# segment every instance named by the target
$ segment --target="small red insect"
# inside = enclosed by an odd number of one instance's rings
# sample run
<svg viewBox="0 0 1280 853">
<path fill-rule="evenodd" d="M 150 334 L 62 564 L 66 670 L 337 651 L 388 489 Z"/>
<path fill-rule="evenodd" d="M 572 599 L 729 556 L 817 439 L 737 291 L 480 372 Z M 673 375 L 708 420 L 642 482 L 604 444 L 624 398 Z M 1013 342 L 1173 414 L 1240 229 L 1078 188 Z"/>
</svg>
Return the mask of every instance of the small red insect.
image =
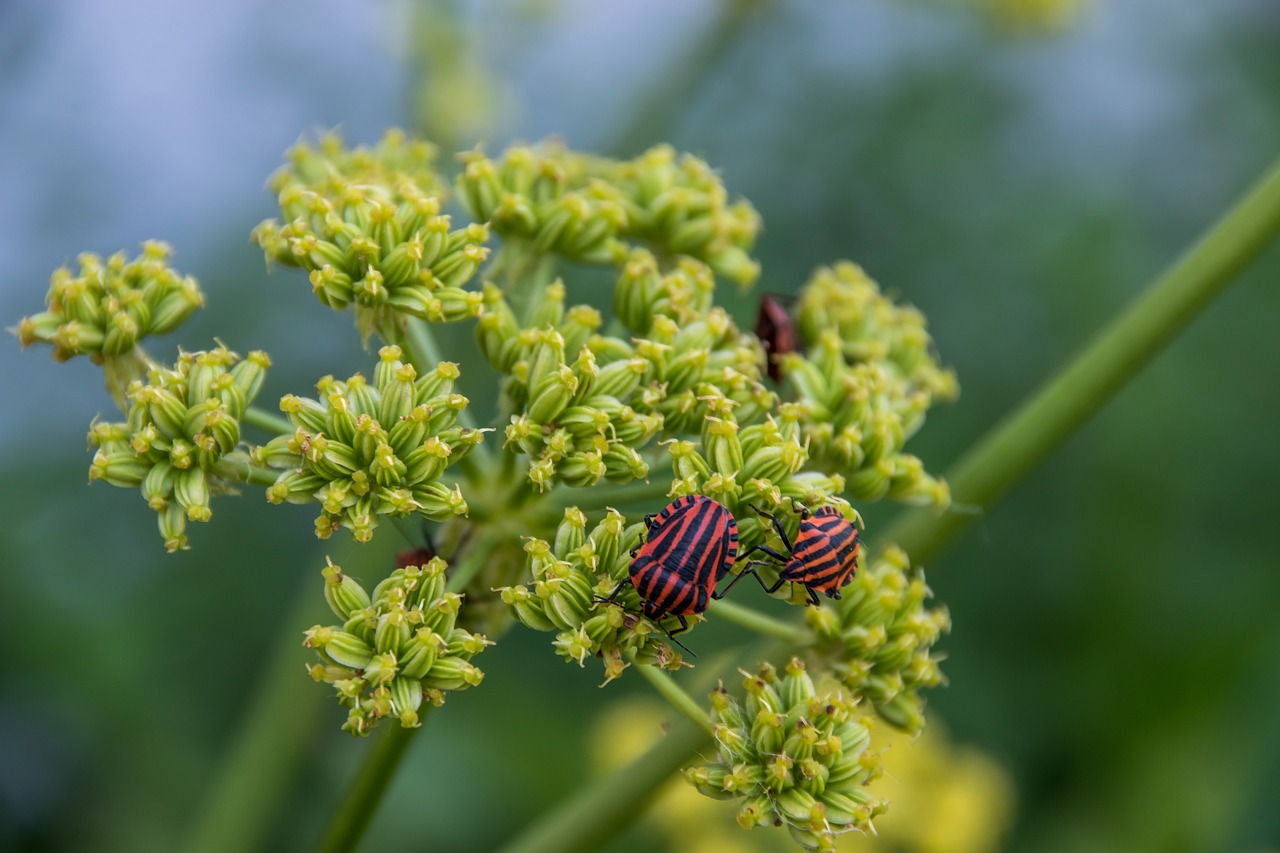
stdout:
<svg viewBox="0 0 1280 853">
<path fill-rule="evenodd" d="M 761 295 L 754 333 L 761 342 L 766 354 L 766 369 L 769 376 L 775 383 L 781 381 L 781 357 L 801 349 L 795 322 L 779 297 L 765 293 Z"/>
<path fill-rule="evenodd" d="M 840 589 L 856 574 L 860 541 L 858 530 L 835 506 L 825 505 L 810 514 L 809 510 L 792 499 L 793 508 L 802 516 L 794 543 L 790 540 L 778 519 L 770 513 L 756 508 L 757 513 L 770 519 L 776 532 L 789 554 L 785 556 L 764 544 L 755 545 L 745 556 L 749 557 L 757 551 L 767 554 L 772 560 L 751 560 L 720 595 L 727 593 L 732 586 L 745 575 L 753 575 L 767 593 L 774 593 L 786 582 L 799 583 L 806 587 L 810 605 L 818 606 L 818 591 L 833 599 L 840 599 Z M 756 572 L 755 567 L 781 564 L 777 582 L 769 588 Z"/>
<path fill-rule="evenodd" d="M 679 497 L 659 513 L 645 517 L 648 534 L 647 540 L 632 551 L 628 577 L 603 601 L 611 602 L 630 580 L 640 595 L 643 615 L 655 622 L 668 615 L 676 616 L 681 627 L 667 636 L 689 630 L 686 616 L 705 612 L 718 582 L 729 572 L 736 559 L 738 546 L 737 523 L 728 509 L 713 499 L 700 495 Z"/>
</svg>

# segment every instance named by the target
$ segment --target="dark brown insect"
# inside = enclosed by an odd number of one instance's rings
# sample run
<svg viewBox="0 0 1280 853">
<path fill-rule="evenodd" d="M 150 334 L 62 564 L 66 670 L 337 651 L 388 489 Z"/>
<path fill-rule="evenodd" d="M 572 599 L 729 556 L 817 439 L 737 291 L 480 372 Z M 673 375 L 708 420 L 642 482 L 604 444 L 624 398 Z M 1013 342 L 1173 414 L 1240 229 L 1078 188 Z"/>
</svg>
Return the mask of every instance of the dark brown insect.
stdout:
<svg viewBox="0 0 1280 853">
<path fill-rule="evenodd" d="M 781 381 L 781 357 L 801 349 L 795 322 L 779 297 L 768 294 L 762 294 L 760 301 L 754 332 L 765 350 L 767 374 L 775 382 Z"/>
</svg>

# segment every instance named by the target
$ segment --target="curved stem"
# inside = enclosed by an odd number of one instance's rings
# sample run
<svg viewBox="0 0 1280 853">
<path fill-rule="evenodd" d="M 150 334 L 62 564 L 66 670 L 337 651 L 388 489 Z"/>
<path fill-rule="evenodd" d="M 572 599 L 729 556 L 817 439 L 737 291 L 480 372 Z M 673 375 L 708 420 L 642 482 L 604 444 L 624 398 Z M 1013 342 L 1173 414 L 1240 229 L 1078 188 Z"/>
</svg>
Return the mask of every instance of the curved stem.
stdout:
<svg viewBox="0 0 1280 853">
<path fill-rule="evenodd" d="M 1255 258 L 1280 234 L 1280 164 L 1278 160 L 1237 204 L 1087 345 L 1063 370 L 990 431 L 954 465 L 947 475 L 956 504 L 983 508 L 994 504 L 1008 489 L 1038 465 L 1104 405 Z M 923 509 L 905 512 L 882 537 L 899 545 L 916 561 L 928 562 L 942 547 L 979 517 L 976 513 L 951 512 L 940 516 Z"/>
<path fill-rule="evenodd" d="M 225 457 L 216 463 L 214 467 L 215 472 L 230 479 L 238 480 L 245 483 L 266 487 L 273 485 L 279 477 L 280 472 L 267 468 L 256 466 L 244 459 L 233 457 Z"/>
<path fill-rule="evenodd" d="M 427 322 L 415 317 L 406 317 L 405 332 L 402 341 L 398 342 L 405 349 L 407 358 L 420 375 L 434 368 L 444 361 L 434 335 Z M 471 412 L 464 408 L 458 415 L 459 422 L 464 426 L 471 429 L 477 428 L 477 424 Z M 480 445 L 476 450 L 488 453 L 484 445 Z"/>
<path fill-rule="evenodd" d="M 242 418 L 242 422 L 263 431 L 277 435 L 293 434 L 296 430 L 295 426 L 282 416 L 275 414 L 256 406 L 250 406 L 245 409 Z"/>
</svg>

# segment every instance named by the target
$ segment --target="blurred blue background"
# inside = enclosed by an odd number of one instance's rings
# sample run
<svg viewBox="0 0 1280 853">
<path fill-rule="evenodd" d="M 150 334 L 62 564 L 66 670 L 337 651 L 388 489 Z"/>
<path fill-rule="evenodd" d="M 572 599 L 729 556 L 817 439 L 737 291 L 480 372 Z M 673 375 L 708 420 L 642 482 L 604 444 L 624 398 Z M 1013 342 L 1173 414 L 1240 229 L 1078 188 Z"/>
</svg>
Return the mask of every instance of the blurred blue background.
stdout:
<svg viewBox="0 0 1280 853">
<path fill-rule="evenodd" d="M 350 142 L 374 142 L 388 125 L 414 127 L 452 149 L 560 134 L 574 147 L 628 157 L 661 140 L 704 157 L 764 216 L 762 289 L 794 291 L 814 267 L 846 256 L 927 315 L 940 352 L 961 377 L 961 401 L 934 414 L 911 448 L 938 472 L 1065 360 L 1221 212 L 1280 151 L 1280 6 L 1272 0 L 1101 0 L 1058 34 L 1014 34 L 958 3 L 870 0 L 453 3 L 149 2 L 0 2 L 0 315 L 7 325 L 39 310 L 49 272 L 84 251 L 134 253 L 142 239 L 165 239 L 208 293 L 209 307 L 152 354 L 209 346 L 215 334 L 235 350 L 268 347 L 275 362 L 262 400 L 308 390 L 319 376 L 368 367 L 349 320 L 317 305 L 300 274 L 267 270 L 247 231 L 275 210 L 263 182 L 302 133 L 337 127 Z M 931 586 L 954 615 L 945 687 L 930 702 L 956 742 L 979 748 L 1006 769 L 1016 789 L 1015 815 L 998 848 L 1041 851 L 1259 851 L 1280 849 L 1280 455 L 1275 438 L 1280 412 L 1280 256 L 1270 251 L 1113 403 L 928 570 Z M 85 433 L 94 414 L 113 414 L 96 369 L 82 360 L 60 366 L 11 340 L 0 356 L 7 405 L 0 409 L 3 588 L 0 602 L 0 848 L 16 850 L 173 850 L 196 817 L 276 648 L 317 619 L 298 612 L 299 597 L 319 603 L 323 548 L 304 508 L 268 508 L 256 492 L 215 502 L 215 521 L 192 531 L 192 552 L 164 555 L 153 515 L 136 495 L 86 483 Z M 484 657 L 487 682 L 429 720 L 379 816 L 365 849 L 485 850 L 495 846 L 584 780 L 589 730 L 598 709 L 640 686 L 608 687 L 551 656 L 545 636 L 516 631 Z M 338 732 L 341 712 L 312 684 L 314 733 L 285 811 L 271 818 L 273 849 L 308 849 L 365 745 Z M 666 842 L 643 826 L 615 849 L 660 849 Z M 864 508 L 872 538 L 894 508 Z M 304 681 L 302 648 L 284 670 Z M 352 548 L 336 541 L 327 550 L 340 563 Z"/>
</svg>

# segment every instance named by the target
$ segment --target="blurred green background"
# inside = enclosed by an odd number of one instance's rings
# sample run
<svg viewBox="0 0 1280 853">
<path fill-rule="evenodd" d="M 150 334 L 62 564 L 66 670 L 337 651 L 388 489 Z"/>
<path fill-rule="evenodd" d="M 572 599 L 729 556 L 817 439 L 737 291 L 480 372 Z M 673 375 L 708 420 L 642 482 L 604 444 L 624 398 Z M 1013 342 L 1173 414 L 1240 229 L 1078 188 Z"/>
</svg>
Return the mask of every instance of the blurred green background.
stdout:
<svg viewBox="0 0 1280 853">
<path fill-rule="evenodd" d="M 210 305 L 154 355 L 207 346 L 215 334 L 237 351 L 266 346 L 275 360 L 262 400 L 309 389 L 319 376 L 368 368 L 349 320 L 317 305 L 301 275 L 267 271 L 247 231 L 274 210 L 262 182 L 301 133 L 337 126 L 351 142 L 373 142 L 388 124 L 415 127 L 450 147 L 561 135 L 574 147 L 627 157 L 661 140 L 704 157 L 764 216 L 762 290 L 794 291 L 814 267 L 847 256 L 928 317 L 942 357 L 959 372 L 959 403 L 935 413 L 910 448 L 938 472 L 1057 367 L 1202 230 L 1280 153 L 1280 7 L 1272 0 L 1100 0 L 1059 32 L 1017 32 L 961 3 L 867 0 L 456 3 L 42 2 L 0 2 L 0 312 L 7 325 L 39 309 L 49 271 L 85 250 L 109 253 L 158 237 L 177 247 L 176 265 L 201 279 Z M 1259 851 L 1280 849 L 1280 449 L 1280 254 L 1271 250 L 1120 396 L 929 570 L 930 585 L 954 615 L 944 687 L 929 706 L 955 743 L 978 749 L 1005 769 L 1016 793 L 1012 823 L 989 832 L 996 849 L 1043 851 Z M 194 821 L 278 648 L 314 621 L 296 602 L 319 606 L 324 553 L 305 508 L 269 508 L 257 492 L 215 502 L 215 521 L 192 531 L 193 551 L 168 557 L 138 495 L 86 483 L 85 432 L 93 415 L 112 411 L 91 364 L 58 365 L 11 342 L 0 353 L 6 404 L 0 412 L 0 557 L 0 849 L 173 851 Z M 483 658 L 487 681 L 428 719 L 379 815 L 364 849 L 490 850 L 586 780 L 603 709 L 644 690 L 633 678 L 600 691 L 594 673 L 561 664 L 544 636 L 516 630 Z M 300 645 L 282 664 L 313 711 L 297 722 L 308 743 L 270 835 L 271 849 L 309 850 L 366 744 L 338 732 L 342 713 L 305 675 Z M 645 822 L 610 850 L 686 849 Z M 336 562 L 370 559 L 337 539 L 326 546 Z M 895 508 L 863 507 L 871 538 Z"/>
</svg>

